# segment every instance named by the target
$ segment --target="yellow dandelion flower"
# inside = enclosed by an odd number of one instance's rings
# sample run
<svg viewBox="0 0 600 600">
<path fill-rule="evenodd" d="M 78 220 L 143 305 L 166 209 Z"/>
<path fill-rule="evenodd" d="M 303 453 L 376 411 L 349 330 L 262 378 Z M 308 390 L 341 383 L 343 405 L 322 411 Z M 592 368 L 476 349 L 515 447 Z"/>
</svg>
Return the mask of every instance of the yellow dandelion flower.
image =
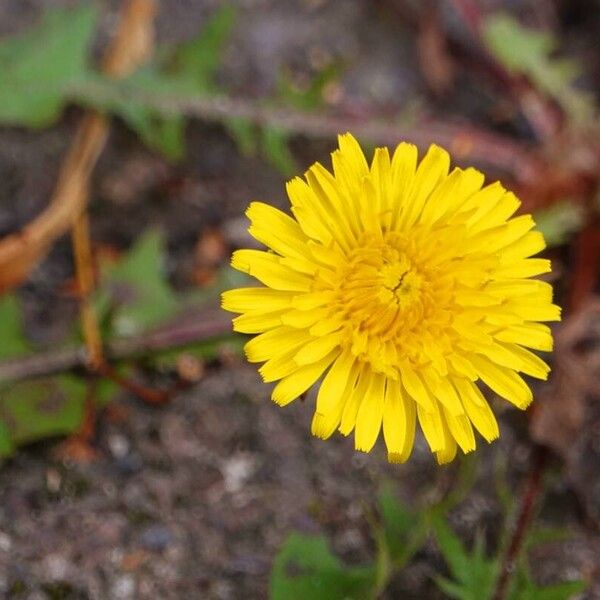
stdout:
<svg viewBox="0 0 600 600">
<path fill-rule="evenodd" d="M 313 434 L 326 440 L 337 428 L 344 436 L 354 432 L 356 450 L 369 452 L 382 430 L 390 462 L 405 462 L 412 451 L 417 420 L 440 464 L 454 459 L 458 445 L 465 454 L 475 449 L 474 427 L 489 443 L 499 436 L 498 424 L 479 387 L 480 382 L 522 410 L 532 401 L 532 392 L 519 373 L 546 380 L 550 368 L 531 350 L 550 351 L 553 343 L 550 328 L 540 322 L 560 320 L 560 308 L 552 302 L 552 287 L 531 277 L 550 271 L 550 261 L 532 257 L 546 246 L 530 215 L 512 217 L 521 202 L 498 183 L 483 186 L 485 176 L 474 168 L 450 170 L 450 156 L 433 144 L 419 163 L 415 145 L 400 143 L 391 157 L 386 148 L 376 148 L 370 167 L 357 141 L 349 134 L 339 136 L 339 148 L 332 154 L 333 174 L 317 162 L 306 172 L 305 179 L 295 178 L 286 185 L 294 218 L 266 204 L 254 201 L 248 208 L 249 232 L 270 250 L 237 250 L 231 266 L 258 279 L 266 287 L 248 287 L 223 293 L 223 309 L 242 314 L 233 320 L 234 331 L 257 335 L 244 346 L 249 361 L 265 363 L 258 369 L 265 382 L 277 382 L 271 398 L 282 407 L 300 396 L 321 378 L 312 425 Z"/>
</svg>

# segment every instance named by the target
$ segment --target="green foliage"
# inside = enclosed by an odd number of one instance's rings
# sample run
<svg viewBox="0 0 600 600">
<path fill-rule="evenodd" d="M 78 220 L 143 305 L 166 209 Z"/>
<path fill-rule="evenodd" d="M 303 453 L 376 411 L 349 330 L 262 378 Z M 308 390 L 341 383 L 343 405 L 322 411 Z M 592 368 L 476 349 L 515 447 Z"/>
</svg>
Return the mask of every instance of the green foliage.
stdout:
<svg viewBox="0 0 600 600">
<path fill-rule="evenodd" d="M 438 544 L 449 567 L 453 579 L 451 580 L 438 576 L 434 579 L 439 588 L 451 598 L 459 600 L 482 600 L 491 596 L 498 569 L 498 559 L 486 559 L 483 535 L 478 531 L 472 552 L 467 551 L 461 541 L 440 516 L 433 519 L 433 526 Z"/>
<path fill-rule="evenodd" d="M 0 457 L 12 455 L 17 446 L 49 437 L 68 433 L 74 430 L 80 422 L 85 394 L 85 384 L 75 377 L 66 376 L 29 381 L 13 385 L 0 386 Z M 11 295 L 6 295 L 0 299 L 0 323 L 2 330 L 2 345 L 0 349 L 0 358 L 4 359 L 26 353 L 32 349 L 27 341 L 22 326 L 22 317 L 17 298 Z"/>
<path fill-rule="evenodd" d="M 6 386 L 0 391 L 0 438 L 5 435 L 5 439 L 0 442 L 0 452 L 4 450 L 5 455 L 10 453 L 18 446 L 46 438 L 73 432 L 81 422 L 86 391 L 85 382 L 73 376 L 64 376 L 22 382 L 16 385 Z"/>
<path fill-rule="evenodd" d="M 375 581 L 375 571 L 372 566 L 362 567 L 350 567 L 345 565 L 331 553 L 324 538 L 320 536 L 306 536 L 292 533 L 276 557 L 271 577 L 271 599 L 276 600 L 362 600 L 370 597 Z"/>
<path fill-rule="evenodd" d="M 3 359 L 25 353 L 29 348 L 22 327 L 22 316 L 19 304 L 15 295 L 8 294 L 0 297 L 0 320 L 2 335 L 2 344 L 0 344 L 0 359 Z"/>
<path fill-rule="evenodd" d="M 289 148 L 289 135 L 284 131 L 274 127 L 268 127 L 261 130 L 261 144 L 265 158 L 285 176 L 290 178 L 297 170 L 297 166 Z"/>
<path fill-rule="evenodd" d="M 184 155 L 184 131 L 185 119 L 181 113 L 163 114 L 151 106 L 147 99 L 154 93 L 170 94 L 178 92 L 189 98 L 215 91 L 214 76 L 220 60 L 221 51 L 233 25 L 235 13 L 231 7 L 223 7 L 216 11 L 196 39 L 169 52 L 167 61 L 159 61 L 141 68 L 124 81 L 113 81 L 95 73 L 87 64 L 86 53 L 97 23 L 97 13 L 89 3 L 76 8 L 49 11 L 38 26 L 23 34 L 0 42 L 0 61 L 3 67 L 0 77 L 0 123 L 37 127 L 48 126 L 56 121 L 65 105 L 73 99 L 89 107 L 107 111 L 120 117 L 133 129 L 148 146 L 161 152 L 168 158 L 179 161 Z"/>
<path fill-rule="evenodd" d="M 509 71 L 526 76 L 541 90 L 554 98 L 575 121 L 584 122 L 592 116 L 594 111 L 591 97 L 574 87 L 574 82 L 580 73 L 579 65 L 574 60 L 553 58 L 553 56 L 559 44 L 551 33 L 538 31 L 522 27 L 518 21 L 506 14 L 494 14 L 486 19 L 483 29 L 483 36 L 490 50 Z"/>
<path fill-rule="evenodd" d="M 395 496 L 390 485 L 385 485 L 379 496 L 379 510 L 381 517 L 381 523 L 384 534 L 384 540 L 391 562 L 397 567 L 401 567 L 408 562 L 423 543 L 427 535 L 428 527 L 427 513 L 423 511 L 416 511 L 399 502 Z"/>
<path fill-rule="evenodd" d="M 160 325 L 173 318 L 182 308 L 186 299 L 174 294 L 165 279 L 163 267 L 165 252 L 163 236 L 157 230 L 150 230 L 141 236 L 120 262 L 103 268 L 99 289 L 93 301 L 101 319 L 105 339 L 136 333 Z M 74 375 L 62 375 L 0 386 L 0 457 L 11 455 L 19 446 L 47 438 L 75 432 L 81 423 L 87 390 L 86 381 Z M 24 335 L 20 308 L 16 297 L 7 295 L 0 298 L 0 327 L 3 333 L 0 360 L 30 353 L 34 350 Z M 201 358 L 213 358 L 226 340 L 234 350 L 241 349 L 242 339 L 230 337 L 219 340 L 210 340 L 191 345 L 185 350 Z M 119 389 L 111 380 L 99 379 L 93 390 L 96 406 L 105 406 Z M 172 366 L 181 349 L 151 357 L 159 365 Z M 215 288 L 231 287 L 232 277 L 238 276 L 230 268 L 220 274 Z M 217 295 L 216 289 L 193 296 L 194 304 L 205 302 Z M 120 364 L 115 367 L 125 377 L 130 367 L 126 364 Z"/>
<path fill-rule="evenodd" d="M 563 244 L 569 241 L 569 238 L 581 228 L 584 221 L 581 207 L 567 200 L 556 203 L 547 208 L 536 212 L 535 217 L 537 227 L 544 235 L 546 242 L 549 246 L 554 246 Z"/>
<path fill-rule="evenodd" d="M 90 43 L 97 17 L 96 11 L 90 3 L 77 9 L 62 9 L 48 12 L 40 24 L 20 36 L 0 41 L 0 119 L 3 123 L 36 127 L 48 126 L 58 118 L 66 100 L 66 91 L 69 85 L 84 78 L 87 72 L 86 51 Z"/>
<path fill-rule="evenodd" d="M 0 123 L 37 127 L 48 126 L 57 121 L 66 103 L 73 102 L 117 116 L 136 132 L 146 145 L 174 161 L 181 160 L 185 153 L 185 116 L 182 107 L 187 100 L 215 96 L 222 92 L 216 78 L 222 54 L 235 23 L 236 11 L 231 5 L 224 5 L 215 11 L 195 38 L 181 45 L 159 49 L 155 60 L 145 65 L 125 79 L 116 81 L 95 72 L 88 64 L 86 56 L 97 22 L 97 14 L 89 3 L 77 8 L 50 11 L 37 27 L 23 34 L 0 42 L 0 57 L 3 67 L 0 77 Z M 274 127 L 259 127 L 241 118 L 224 118 L 223 122 L 245 156 L 260 153 L 287 178 L 298 169 L 289 148 L 289 136 L 284 130 Z M 300 89 L 284 76 L 280 77 L 273 101 L 302 110 L 312 110 L 321 105 L 323 87 L 337 74 L 337 67 L 330 66 L 317 73 L 304 89 Z"/>
<path fill-rule="evenodd" d="M 488 600 L 492 598 L 496 581 L 499 574 L 500 561 L 498 557 L 486 557 L 483 535 L 478 531 L 471 552 L 467 551 L 460 539 L 440 516 L 433 518 L 433 527 L 438 545 L 448 566 L 452 579 L 436 576 L 435 581 L 439 588 L 450 598 L 461 600 Z M 539 587 L 533 580 L 523 561 L 520 561 L 516 573 L 510 583 L 508 596 L 509 600 L 567 600 L 584 589 L 585 585 L 582 581 L 566 582 L 549 586 Z M 530 547 L 529 534 L 525 544 Z"/>
<path fill-rule="evenodd" d="M 577 594 L 582 592 L 585 588 L 584 582 L 580 581 L 576 581 L 566 582 L 548 586 L 540 587 L 532 580 L 527 570 L 521 568 L 516 573 L 509 591 L 508 600 L 570 600 Z"/>
<path fill-rule="evenodd" d="M 277 97 L 286 104 L 301 110 L 309 111 L 317 109 L 321 107 L 323 100 L 323 93 L 325 86 L 337 77 L 339 73 L 338 65 L 330 64 L 319 71 L 313 76 L 306 86 L 300 88 L 287 76 L 285 71 L 283 71 L 277 82 Z"/>
<path fill-rule="evenodd" d="M 458 600 L 490 600 L 494 593 L 500 566 L 500 556 L 487 556 L 482 531 L 476 533 L 473 546 L 470 551 L 448 525 L 443 515 L 463 497 L 455 495 L 430 506 L 423 507 L 418 510 L 410 508 L 397 500 L 391 486 L 383 486 L 378 498 L 379 520 L 370 519 L 372 533 L 376 546 L 376 556 L 370 564 L 354 567 L 346 566 L 328 550 L 326 540 L 322 537 L 291 535 L 275 559 L 271 580 L 271 593 L 274 600 L 304 598 L 317 599 L 358 598 L 362 599 L 379 597 L 393 577 L 406 566 L 425 544 L 429 533 L 433 533 L 448 568 L 450 577 L 434 576 L 435 583 L 446 596 Z M 508 600 L 566 600 L 584 588 L 583 582 L 570 582 L 540 587 L 531 579 L 526 560 L 518 560 L 517 569 L 508 589 Z M 563 539 L 563 531 L 532 530 L 526 537 L 524 547 L 529 548 L 548 539 Z M 469 467 L 460 472 L 458 482 L 462 488 L 470 479 L 470 462 Z"/>
<path fill-rule="evenodd" d="M 171 318 L 181 309 L 181 304 L 165 280 L 164 263 L 165 254 L 163 237 L 157 230 L 150 230 L 141 236 L 125 258 L 115 265 L 105 268 L 96 303 L 99 313 L 104 316 L 110 309 L 112 334 L 119 336 L 130 335 L 154 326 Z"/>
<path fill-rule="evenodd" d="M 215 92 L 218 88 L 215 82 L 215 74 L 219 66 L 223 50 L 235 23 L 236 13 L 232 6 L 224 6 L 215 12 L 205 25 L 200 35 L 194 39 L 182 45 L 174 51 L 173 56 L 169 62 L 168 73 L 178 79 L 184 79 L 190 81 L 199 93 Z"/>
</svg>

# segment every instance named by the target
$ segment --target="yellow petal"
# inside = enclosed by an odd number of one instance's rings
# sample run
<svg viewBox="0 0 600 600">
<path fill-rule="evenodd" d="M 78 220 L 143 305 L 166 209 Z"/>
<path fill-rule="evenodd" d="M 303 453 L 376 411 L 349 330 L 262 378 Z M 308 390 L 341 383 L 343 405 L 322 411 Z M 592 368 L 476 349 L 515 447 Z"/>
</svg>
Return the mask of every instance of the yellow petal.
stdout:
<svg viewBox="0 0 600 600">
<path fill-rule="evenodd" d="M 284 313 L 280 310 L 275 312 L 251 311 L 237 317 L 233 319 L 233 330 L 240 333 L 260 333 L 272 329 L 281 325 L 281 315 Z"/>
<path fill-rule="evenodd" d="M 221 296 L 222 308 L 227 311 L 240 313 L 248 311 L 259 310 L 275 310 L 285 308 L 291 306 L 295 294 L 291 292 L 258 287 L 241 288 L 230 290 L 223 292 Z"/>
<path fill-rule="evenodd" d="M 476 446 L 474 434 L 472 429 L 471 422 L 466 414 L 455 415 L 442 406 L 443 416 L 451 434 L 463 452 L 466 453 L 473 451 Z"/>
<path fill-rule="evenodd" d="M 414 442 L 416 419 L 416 407 L 414 402 L 403 397 L 399 382 L 388 379 L 386 388 L 383 421 L 383 432 L 388 454 L 388 461 L 395 463 L 401 463 L 406 462 L 411 454 Z"/>
<path fill-rule="evenodd" d="M 372 377 L 370 386 L 360 404 L 356 418 L 355 437 L 355 448 L 360 451 L 369 452 L 373 447 L 381 429 L 384 407 L 385 383 L 385 376 L 380 373 L 374 373 Z"/>
<path fill-rule="evenodd" d="M 304 248 L 308 240 L 307 236 L 303 232 L 297 221 L 276 208 L 261 202 L 251 202 L 245 214 L 252 221 L 248 232 L 256 239 L 282 255 L 303 257 L 305 253 Z"/>
<path fill-rule="evenodd" d="M 272 397 L 273 401 L 282 406 L 286 405 L 297 398 L 311 387 L 335 359 L 337 354 L 333 352 L 316 363 L 298 368 L 298 370 L 282 379 L 275 387 L 272 393 Z"/>
<path fill-rule="evenodd" d="M 273 254 L 257 250 L 238 250 L 233 253 L 231 263 L 232 267 L 240 271 L 247 273 L 260 281 L 269 287 L 279 290 L 306 292 L 310 291 L 311 283 L 311 279 L 305 275 L 299 273 L 281 264 L 279 257 Z"/>
<path fill-rule="evenodd" d="M 486 441 L 491 442 L 499 437 L 499 428 L 495 417 L 487 402 L 476 385 L 467 379 L 461 378 L 453 378 L 453 382 L 457 389 L 460 395 L 467 414 L 473 424 Z"/>
<path fill-rule="evenodd" d="M 349 435 L 355 427 L 357 415 L 360 404 L 365 396 L 370 386 L 372 378 L 372 372 L 369 366 L 363 366 L 357 376 L 355 385 L 351 391 L 345 404 L 340 425 L 338 430 L 344 435 Z"/>
<path fill-rule="evenodd" d="M 485 384 L 498 394 L 519 408 L 524 409 L 531 403 L 533 397 L 530 389 L 520 376 L 512 370 L 495 364 L 485 357 L 473 355 L 471 361 Z"/>
</svg>

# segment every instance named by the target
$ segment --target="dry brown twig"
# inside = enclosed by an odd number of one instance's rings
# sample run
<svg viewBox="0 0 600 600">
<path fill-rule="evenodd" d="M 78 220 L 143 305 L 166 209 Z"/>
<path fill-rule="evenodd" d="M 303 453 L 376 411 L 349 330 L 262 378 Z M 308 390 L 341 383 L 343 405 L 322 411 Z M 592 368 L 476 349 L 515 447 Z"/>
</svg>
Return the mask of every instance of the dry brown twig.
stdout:
<svg viewBox="0 0 600 600">
<path fill-rule="evenodd" d="M 221 311 L 200 311 L 170 325 L 151 332 L 146 332 L 136 336 L 114 340 L 106 344 L 105 355 L 107 361 L 114 362 L 148 356 L 158 352 L 180 348 L 195 343 L 217 339 L 231 334 L 231 320 Z M 86 346 L 75 346 L 59 350 L 53 349 L 19 357 L 0 362 L 0 384 L 56 374 L 88 367 Z"/>
<path fill-rule="evenodd" d="M 87 203 L 87 186 L 89 178 L 106 141 L 108 133 L 107 118 L 93 111 L 85 116 L 79 126 L 59 174 L 57 185 L 46 209 L 23 229 L 0 240 L 0 290 L 10 288 L 22 282 L 29 272 L 45 255 L 54 241 L 70 229 Z M 155 10 L 154 0 L 132 0 L 125 7 L 122 20 L 115 39 L 108 52 L 103 65 L 103 72 L 115 77 L 125 76 L 148 57 L 151 47 L 151 25 Z"/>
</svg>

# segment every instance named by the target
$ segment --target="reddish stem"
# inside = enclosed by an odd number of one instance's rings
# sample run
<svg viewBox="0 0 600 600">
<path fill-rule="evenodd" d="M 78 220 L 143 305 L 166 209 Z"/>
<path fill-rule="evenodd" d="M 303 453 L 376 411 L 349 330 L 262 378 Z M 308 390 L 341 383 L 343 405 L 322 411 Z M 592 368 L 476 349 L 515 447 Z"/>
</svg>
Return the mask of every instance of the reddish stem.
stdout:
<svg viewBox="0 0 600 600">
<path fill-rule="evenodd" d="M 533 516 L 534 510 L 540 493 L 542 476 L 544 471 L 548 455 L 547 449 L 541 446 L 536 446 L 533 451 L 531 466 L 520 501 L 518 516 L 508 547 L 503 557 L 499 574 L 492 600 L 505 600 L 508 590 L 508 583 L 516 565 L 524 538 Z"/>
</svg>

